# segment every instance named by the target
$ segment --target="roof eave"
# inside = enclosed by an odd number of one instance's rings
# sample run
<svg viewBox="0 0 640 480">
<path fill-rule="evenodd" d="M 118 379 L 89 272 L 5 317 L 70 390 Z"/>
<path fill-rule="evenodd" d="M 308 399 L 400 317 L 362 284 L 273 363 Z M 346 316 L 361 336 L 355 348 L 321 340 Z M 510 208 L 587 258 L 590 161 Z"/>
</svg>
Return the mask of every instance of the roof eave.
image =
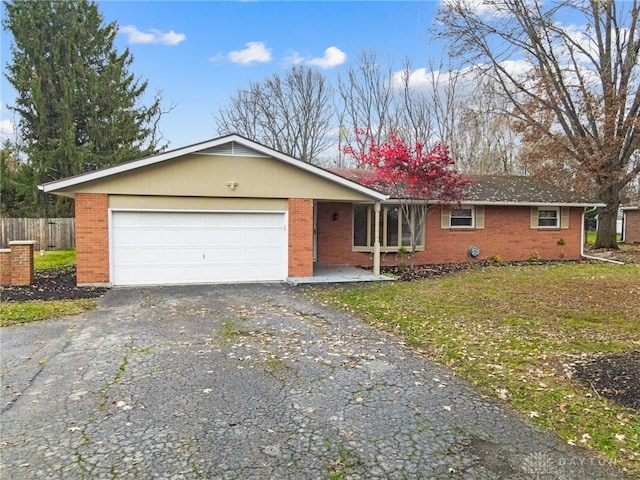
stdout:
<svg viewBox="0 0 640 480">
<path fill-rule="evenodd" d="M 532 202 L 524 201 L 520 202 L 516 201 L 485 201 L 469 199 L 463 199 L 458 202 L 462 205 L 502 206 L 540 207 L 547 206 L 574 207 L 605 207 L 606 203 L 596 202 L 557 202 L 553 201 L 543 202 Z M 422 203 L 426 203 L 435 205 L 442 204 L 459 203 L 457 202 L 449 202 L 449 203 L 430 200 Z M 401 200 L 392 198 L 388 201 L 399 201 Z"/>
<path fill-rule="evenodd" d="M 501 206 L 539 207 L 548 206 L 573 207 L 605 207 L 606 203 L 596 202 L 560 202 L 554 201 L 540 202 L 518 201 L 493 201 L 485 200 L 461 199 L 460 201 L 444 202 L 436 200 L 414 199 L 404 199 L 393 197 L 389 197 L 385 203 L 396 203 L 403 202 L 415 204 L 442 205 L 458 204 L 463 205 Z"/>
<path fill-rule="evenodd" d="M 598 202 L 563 202 L 549 201 L 545 202 L 511 201 L 479 201 L 467 199 L 460 202 L 464 204 L 468 204 L 490 206 L 548 206 L 573 207 L 605 207 L 606 204 Z"/>
</svg>

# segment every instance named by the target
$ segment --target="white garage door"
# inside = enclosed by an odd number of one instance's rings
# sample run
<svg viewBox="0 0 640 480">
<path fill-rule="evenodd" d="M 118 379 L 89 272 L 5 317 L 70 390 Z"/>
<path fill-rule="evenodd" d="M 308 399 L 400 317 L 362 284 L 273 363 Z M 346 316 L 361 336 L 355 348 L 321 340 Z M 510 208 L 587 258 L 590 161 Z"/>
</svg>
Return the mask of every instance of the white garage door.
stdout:
<svg viewBox="0 0 640 480">
<path fill-rule="evenodd" d="M 188 212 L 149 212 L 117 211 L 112 213 L 112 284 L 117 285 L 144 285 L 265 281 L 283 281 L 287 276 L 287 233 L 285 227 L 285 214 L 280 212 L 242 213 L 238 212 L 212 213 Z"/>
</svg>

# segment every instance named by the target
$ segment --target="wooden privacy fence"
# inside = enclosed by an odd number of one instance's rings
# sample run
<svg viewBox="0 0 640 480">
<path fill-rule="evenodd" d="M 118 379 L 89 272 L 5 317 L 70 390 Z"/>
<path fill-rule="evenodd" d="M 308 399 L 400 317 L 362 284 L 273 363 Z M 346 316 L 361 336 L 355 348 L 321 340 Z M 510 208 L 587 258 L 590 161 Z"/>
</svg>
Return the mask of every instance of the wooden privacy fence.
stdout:
<svg viewBox="0 0 640 480">
<path fill-rule="evenodd" d="M 0 233 L 0 248 L 8 248 L 10 241 L 32 240 L 36 242 L 34 250 L 51 250 L 70 249 L 75 248 L 75 218 L 1 218 Z"/>
</svg>

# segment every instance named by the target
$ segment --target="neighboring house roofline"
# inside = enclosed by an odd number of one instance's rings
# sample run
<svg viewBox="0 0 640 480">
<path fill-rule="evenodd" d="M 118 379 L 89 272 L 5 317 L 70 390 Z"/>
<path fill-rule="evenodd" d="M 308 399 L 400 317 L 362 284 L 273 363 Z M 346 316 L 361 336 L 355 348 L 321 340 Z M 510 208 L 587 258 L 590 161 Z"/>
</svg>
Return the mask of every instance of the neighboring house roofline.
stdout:
<svg viewBox="0 0 640 480">
<path fill-rule="evenodd" d="M 631 210 L 640 210 L 640 206 L 622 206 L 621 205 L 620 210 L 624 211 Z"/>
<path fill-rule="evenodd" d="M 230 134 L 224 136 L 135 160 L 109 167 L 46 183 L 37 187 L 46 193 L 54 193 L 58 191 L 86 183 L 103 179 L 112 176 L 156 164 L 182 156 L 192 154 L 232 142 L 235 142 L 247 148 L 268 156 L 272 157 L 285 163 L 365 195 L 376 201 L 388 200 L 389 196 L 376 190 L 360 184 L 324 169 L 297 159 L 236 134 Z"/>
</svg>

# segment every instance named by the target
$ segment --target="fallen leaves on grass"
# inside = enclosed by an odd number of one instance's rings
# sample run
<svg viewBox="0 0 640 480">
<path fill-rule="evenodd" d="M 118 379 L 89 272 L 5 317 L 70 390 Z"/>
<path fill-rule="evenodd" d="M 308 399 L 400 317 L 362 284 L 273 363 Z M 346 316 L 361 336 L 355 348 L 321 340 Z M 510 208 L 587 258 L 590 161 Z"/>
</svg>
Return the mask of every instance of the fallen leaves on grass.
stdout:
<svg viewBox="0 0 640 480">
<path fill-rule="evenodd" d="M 640 411 L 631 409 L 608 394 L 621 391 L 621 385 L 597 385 L 596 380 L 624 381 L 626 397 L 640 397 L 640 393 L 630 387 L 640 385 L 636 377 L 627 376 L 631 370 L 638 372 L 633 352 L 640 349 L 640 265 L 619 265 L 585 262 L 530 265 L 487 266 L 449 273 L 419 281 L 309 289 L 310 294 L 323 301 L 341 307 L 366 319 L 373 325 L 401 336 L 409 346 L 471 381 L 484 391 L 492 394 L 544 427 L 554 430 L 570 444 L 596 449 L 607 456 L 615 458 L 630 471 L 640 475 Z M 582 382 L 572 366 L 577 360 L 583 363 L 591 383 Z M 597 373 L 605 358 L 616 358 L 615 371 Z M 599 358 L 600 364 L 588 361 Z"/>
</svg>

